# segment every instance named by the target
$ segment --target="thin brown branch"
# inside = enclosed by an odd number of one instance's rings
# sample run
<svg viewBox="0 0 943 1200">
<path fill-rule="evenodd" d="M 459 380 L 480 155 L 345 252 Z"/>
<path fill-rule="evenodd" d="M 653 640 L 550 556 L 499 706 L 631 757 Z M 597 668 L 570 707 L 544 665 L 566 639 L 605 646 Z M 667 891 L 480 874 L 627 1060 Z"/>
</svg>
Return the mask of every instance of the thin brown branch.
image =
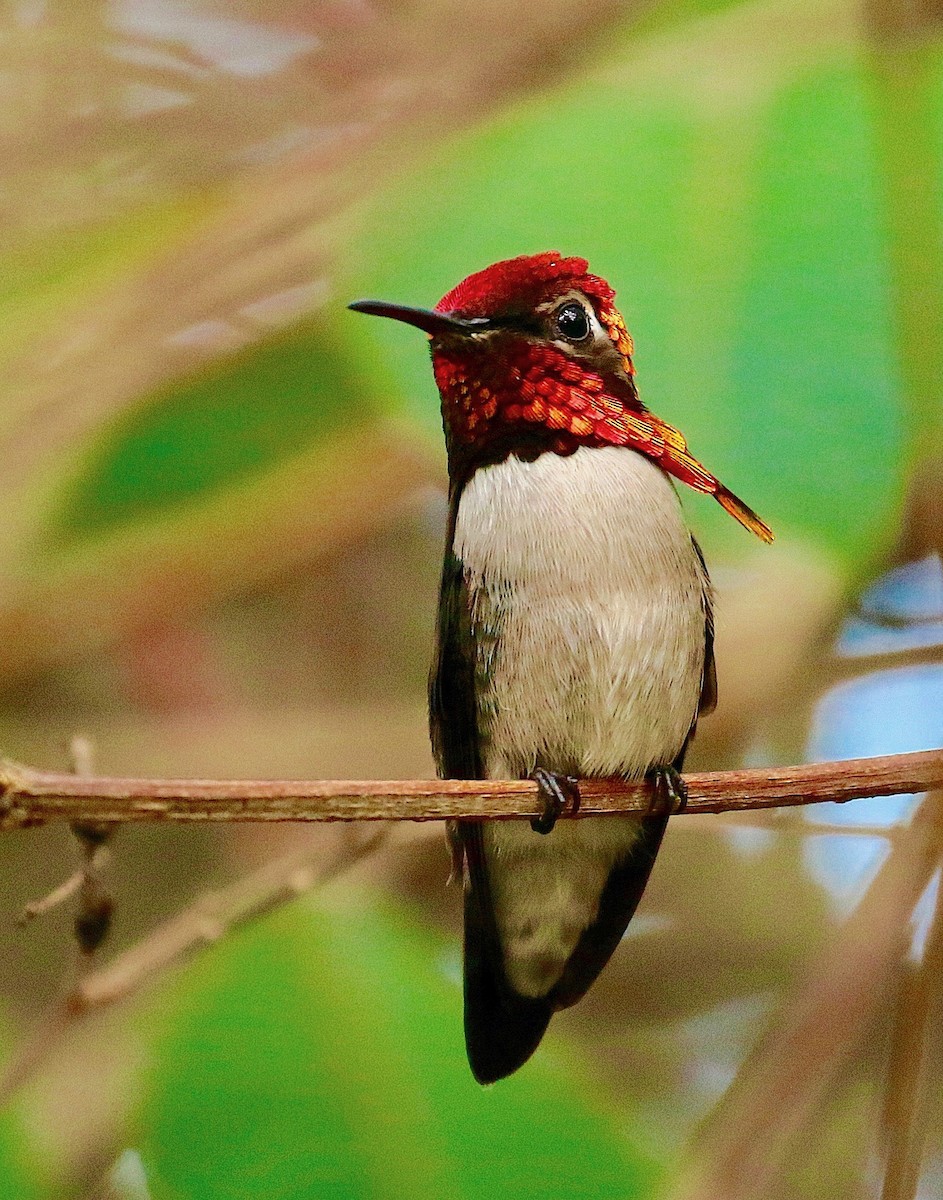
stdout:
<svg viewBox="0 0 943 1200">
<path fill-rule="evenodd" d="M 231 884 L 200 896 L 190 905 L 156 927 L 151 933 L 99 969 L 83 973 L 48 1010 L 35 1030 L 0 1076 L 0 1106 L 48 1059 L 77 1022 L 94 1011 L 123 1000 L 202 947 L 213 944 L 228 933 L 308 891 L 325 884 L 377 850 L 389 833 L 389 827 L 379 826 L 365 836 L 350 838 L 326 864 L 323 860 L 323 844 L 315 841 L 270 861 Z"/>
<path fill-rule="evenodd" d="M 324 851 L 315 846 L 306 846 L 275 859 L 228 886 L 202 895 L 190 906 L 158 926 L 152 933 L 108 964 L 80 981 L 67 1002 L 73 1010 L 83 1012 L 110 1004 L 125 998 L 160 971 L 172 965 L 200 946 L 212 944 L 234 929 L 265 914 L 317 886 L 322 886 L 377 850 L 389 834 L 388 828 L 382 826 L 350 843 L 325 866 L 315 861 Z"/>
<path fill-rule="evenodd" d="M 201 821 L 301 821 L 499 819 L 540 815 L 537 786 L 529 781 L 458 781 L 454 780 L 368 781 L 188 780 L 106 777 L 81 778 L 71 774 L 40 771 L 8 761 L 0 762 L 0 829 L 22 828 L 59 820 L 86 822 Z M 689 813 L 764 809 L 923 791 L 943 787 L 943 749 L 918 753 L 795 766 L 693 774 L 686 776 Z M 651 804 L 651 785 L 614 779 L 583 779 L 579 816 L 648 811 Z"/>
</svg>

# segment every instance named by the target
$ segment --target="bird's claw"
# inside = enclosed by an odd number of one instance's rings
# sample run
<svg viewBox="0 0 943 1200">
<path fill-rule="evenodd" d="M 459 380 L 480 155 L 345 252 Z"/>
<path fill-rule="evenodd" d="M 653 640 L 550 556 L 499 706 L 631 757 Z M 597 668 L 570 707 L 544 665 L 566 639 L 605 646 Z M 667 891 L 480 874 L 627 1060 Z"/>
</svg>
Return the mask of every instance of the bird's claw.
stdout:
<svg viewBox="0 0 943 1200">
<path fill-rule="evenodd" d="M 568 803 L 573 814 L 579 811 L 580 799 L 578 780 L 571 776 L 561 775 L 539 767 L 532 772 L 530 777 L 537 785 L 543 808 L 541 815 L 531 819 L 531 828 L 539 834 L 548 834 L 554 829 L 557 818 L 566 810 Z"/>
<path fill-rule="evenodd" d="M 649 774 L 653 789 L 648 816 L 674 815 L 685 811 L 688 799 L 687 786 L 680 772 L 672 764 L 653 768 Z"/>
</svg>

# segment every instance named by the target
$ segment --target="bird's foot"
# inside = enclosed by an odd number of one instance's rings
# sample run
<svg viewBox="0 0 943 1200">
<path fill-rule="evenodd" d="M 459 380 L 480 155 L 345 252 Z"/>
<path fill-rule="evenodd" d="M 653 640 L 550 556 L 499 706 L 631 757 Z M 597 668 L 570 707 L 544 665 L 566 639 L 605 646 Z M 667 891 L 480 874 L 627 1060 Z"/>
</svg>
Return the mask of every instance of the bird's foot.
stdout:
<svg viewBox="0 0 943 1200">
<path fill-rule="evenodd" d="M 648 814 L 653 816 L 674 815 L 682 812 L 686 809 L 688 799 L 687 786 L 680 772 L 672 764 L 652 768 L 648 776 L 653 786 L 653 793 Z"/>
<path fill-rule="evenodd" d="M 537 784 L 543 810 L 540 817 L 531 818 L 531 826 L 534 831 L 541 834 L 549 834 L 553 829 L 557 819 L 566 809 L 568 802 L 572 813 L 579 812 L 580 796 L 578 780 L 571 776 L 561 775 L 537 766 L 529 777 Z"/>
</svg>

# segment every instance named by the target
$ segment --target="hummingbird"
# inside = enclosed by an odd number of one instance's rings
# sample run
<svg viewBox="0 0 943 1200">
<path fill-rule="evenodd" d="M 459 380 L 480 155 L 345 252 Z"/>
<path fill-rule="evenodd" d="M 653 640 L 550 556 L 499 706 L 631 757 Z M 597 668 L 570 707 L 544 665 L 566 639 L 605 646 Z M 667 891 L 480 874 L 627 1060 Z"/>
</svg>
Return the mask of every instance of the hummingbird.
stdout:
<svg viewBox="0 0 943 1200">
<path fill-rule="evenodd" d="M 769 543 L 770 527 L 691 455 L 682 434 L 646 409 L 636 388 L 633 344 L 608 282 L 589 271 L 586 259 L 549 252 L 503 260 L 465 278 L 430 310 L 369 299 L 349 305 L 356 311 L 403 321 L 427 333 L 441 403 L 448 462 L 449 508 L 429 703 L 432 745 L 440 778 L 535 780 L 542 813 L 531 821 L 465 821 L 449 823 L 449 841 L 464 884 L 464 1025 L 469 1064 L 477 1081 L 489 1084 L 516 1071 L 536 1050 L 554 1012 L 578 1002 L 600 973 L 624 934 L 646 886 L 669 816 L 685 804 L 682 763 L 698 719 L 716 703 L 711 589 L 704 558 L 683 517 L 673 478 L 712 496 L 745 527 Z M 579 808 L 579 780 L 590 776 L 652 781 L 652 801 L 646 814 L 556 819 Z"/>
</svg>

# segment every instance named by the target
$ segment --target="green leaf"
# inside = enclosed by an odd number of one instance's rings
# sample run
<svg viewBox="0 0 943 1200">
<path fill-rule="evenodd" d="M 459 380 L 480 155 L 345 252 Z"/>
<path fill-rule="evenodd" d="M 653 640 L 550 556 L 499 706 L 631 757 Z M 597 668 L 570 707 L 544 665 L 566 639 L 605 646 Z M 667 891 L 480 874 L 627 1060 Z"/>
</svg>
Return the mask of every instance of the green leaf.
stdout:
<svg viewBox="0 0 943 1200">
<path fill-rule="evenodd" d="M 51 527 L 55 541 L 63 544 L 156 515 L 260 477 L 280 463 L 294 457 L 311 444 L 347 427 L 365 424 L 377 413 L 349 356 L 316 325 L 308 323 L 217 362 L 201 374 L 174 383 L 122 414 L 104 433 L 65 498 Z"/>
<path fill-rule="evenodd" d="M 748 439 L 749 451 L 739 468 L 751 493 L 764 493 L 785 527 L 802 530 L 857 558 L 871 555 L 893 516 L 902 480 L 904 403 L 894 365 L 894 343 L 888 307 L 888 281 L 874 168 L 873 129 L 868 102 L 866 72 L 859 63 L 830 63 L 795 81 L 776 98 L 765 119 L 763 146 L 757 168 L 751 263 L 741 298 L 726 435 L 733 451 L 739 438 Z"/>
<path fill-rule="evenodd" d="M 520 1074 L 488 1090 L 473 1082 L 464 1056 L 455 954 L 415 927 L 403 912 L 352 891 L 294 905 L 227 940 L 188 971 L 171 1006 L 161 1009 L 166 1031 L 157 1043 L 157 1068 L 140 1123 L 140 1146 L 155 1197 L 194 1200 L 290 1200 L 295 1197 L 483 1198 L 504 1195 L 527 1198 L 558 1197 L 563 1179 L 568 1197 L 648 1196 L 656 1169 L 614 1131 L 612 1119 L 580 1078 L 579 1069 L 554 1038 Z"/>
<path fill-rule="evenodd" d="M 18 1200 L 31 1200 L 49 1195 L 47 1190 L 38 1180 L 34 1160 L 25 1143 L 25 1133 L 14 1109 L 0 1115 L 0 1195 Z"/>
</svg>

